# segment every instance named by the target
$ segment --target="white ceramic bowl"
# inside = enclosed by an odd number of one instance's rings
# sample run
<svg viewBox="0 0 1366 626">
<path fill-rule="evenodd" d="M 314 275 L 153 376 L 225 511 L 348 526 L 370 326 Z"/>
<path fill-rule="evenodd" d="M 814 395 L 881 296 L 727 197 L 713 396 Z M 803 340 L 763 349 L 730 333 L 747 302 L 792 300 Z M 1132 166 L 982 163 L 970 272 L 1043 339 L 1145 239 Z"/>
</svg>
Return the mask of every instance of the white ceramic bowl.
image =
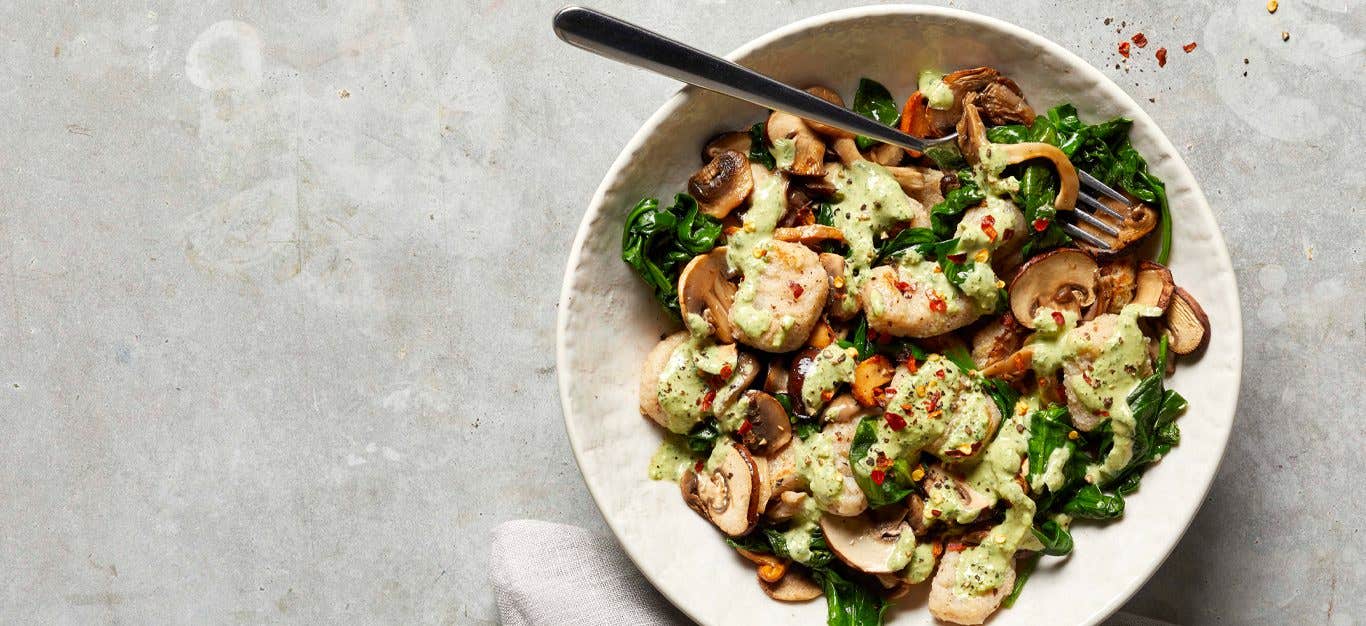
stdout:
<svg viewBox="0 0 1366 626">
<path fill-rule="evenodd" d="M 727 57 L 794 85 L 825 84 L 841 91 L 848 101 L 860 76 L 883 81 L 899 99 L 914 91 L 917 70 L 994 66 L 1017 81 L 1037 110 L 1072 101 L 1088 122 L 1121 114 L 1135 120 L 1132 141 L 1167 187 L 1176 220 L 1171 267 L 1177 280 L 1204 305 L 1213 326 L 1212 343 L 1199 362 L 1184 361 L 1169 385 L 1189 398 L 1191 409 L 1181 418 L 1182 444 L 1145 476 L 1140 492 L 1128 498 L 1124 519 L 1104 527 L 1083 523 L 1074 530 L 1076 549 L 1068 559 L 1045 558 L 1014 608 L 999 611 L 992 624 L 1092 624 L 1107 617 L 1138 589 L 1174 547 L 1198 509 L 1217 469 L 1233 422 L 1241 368 L 1241 326 L 1235 279 L 1225 246 L 1202 192 L 1170 142 L 1131 98 L 1096 69 L 1055 43 L 1005 22 L 962 11 L 920 6 L 887 6 L 843 10 L 803 20 L 756 39 Z M 824 624 L 824 601 L 789 606 L 768 599 L 757 586 L 752 567 L 738 558 L 711 525 L 686 508 L 674 483 L 648 481 L 645 471 L 661 435 L 637 410 L 637 379 L 643 357 L 659 338 L 673 329 L 644 285 L 619 258 L 623 216 L 642 195 L 668 202 L 700 165 L 699 148 L 718 131 L 743 128 L 763 118 L 763 110 L 732 99 L 690 88 L 680 92 L 651 117 L 621 153 L 589 205 L 570 255 L 561 297 L 557 343 L 561 400 L 571 444 L 592 496 L 626 551 L 652 583 L 686 614 L 705 624 Z M 922 593 L 899 604 L 887 621 L 894 624 L 931 624 Z"/>
</svg>

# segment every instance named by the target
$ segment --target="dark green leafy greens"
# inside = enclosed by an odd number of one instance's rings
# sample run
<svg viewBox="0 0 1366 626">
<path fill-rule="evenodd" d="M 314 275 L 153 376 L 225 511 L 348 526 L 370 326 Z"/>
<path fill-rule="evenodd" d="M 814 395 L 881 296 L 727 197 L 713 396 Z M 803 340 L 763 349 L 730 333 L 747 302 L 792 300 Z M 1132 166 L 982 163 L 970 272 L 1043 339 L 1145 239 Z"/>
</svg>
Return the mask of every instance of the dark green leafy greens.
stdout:
<svg viewBox="0 0 1366 626">
<path fill-rule="evenodd" d="M 1020 561 L 1018 566 L 1014 585 L 1011 592 L 1004 600 L 1002 604 L 1007 608 L 1011 608 L 1015 603 L 1021 594 L 1025 584 L 1036 568 L 1041 555 L 1036 553 L 1032 555 L 1025 557 Z"/>
<path fill-rule="evenodd" d="M 878 440 L 876 424 L 880 417 L 870 416 L 862 418 L 856 428 L 855 434 L 851 442 L 849 457 L 855 480 L 864 493 L 871 507 L 876 508 L 900 502 L 906 498 L 914 489 L 914 482 L 911 478 L 909 464 L 905 459 L 897 459 L 890 466 L 875 470 L 878 459 L 869 458 L 869 450 Z M 873 479 L 873 472 L 880 472 L 881 482 Z"/>
<path fill-rule="evenodd" d="M 748 157 L 750 161 L 763 165 L 770 170 L 776 169 L 776 161 L 769 149 L 768 150 L 765 128 L 765 123 L 761 122 L 753 125 L 750 129 L 749 134 L 751 140 Z"/>
<path fill-rule="evenodd" d="M 961 169 L 956 173 L 961 185 L 950 191 L 943 200 L 932 206 L 930 212 L 931 228 L 936 236 L 941 239 L 950 237 L 955 231 L 963 213 L 968 209 L 974 207 L 985 200 L 985 194 L 976 183 L 970 169 Z"/>
<path fill-rule="evenodd" d="M 710 453 L 715 446 L 717 440 L 722 434 L 716 419 L 707 419 L 694 427 L 687 436 L 687 445 L 690 451 L 696 455 L 704 455 Z"/>
<path fill-rule="evenodd" d="M 1034 526 L 1030 529 L 1034 535 L 1043 545 L 1042 553 L 1051 556 L 1063 556 L 1070 553 L 1073 548 L 1073 540 L 1069 531 L 1056 521 L 1050 519 Z"/>
<path fill-rule="evenodd" d="M 774 397 L 784 408 L 793 427 L 794 434 L 800 439 L 805 440 L 820 430 L 819 416 L 805 415 L 798 415 L 793 412 L 791 399 L 787 393 L 774 393 Z"/>
<path fill-rule="evenodd" d="M 873 342 L 869 339 L 868 332 L 868 323 L 866 317 L 859 315 L 853 329 L 848 338 L 837 342 L 840 347 L 847 348 L 853 347 L 859 352 L 859 360 L 863 360 L 873 356 L 876 352 L 876 347 Z"/>
<path fill-rule="evenodd" d="M 887 88 L 876 81 L 866 78 L 862 78 L 855 92 L 852 110 L 859 114 L 889 126 L 896 126 L 899 120 L 899 111 L 896 103 Z M 875 139 L 859 136 L 855 139 L 859 150 L 867 150 L 877 143 Z"/>
<path fill-rule="evenodd" d="M 1059 147 L 1077 167 L 1086 171 L 1111 187 L 1125 191 L 1142 201 L 1158 208 L 1160 240 L 1156 260 L 1159 264 L 1167 264 L 1171 246 L 1171 216 L 1164 183 L 1148 172 L 1146 162 L 1132 145 L 1128 137 L 1133 121 L 1120 117 L 1095 124 L 1087 124 L 1081 121 L 1073 104 L 1062 104 L 1037 117 L 1032 126 L 1012 125 L 990 128 L 986 134 L 993 143 L 1045 142 Z M 1067 242 L 1070 238 L 1057 226 L 1050 204 L 1057 192 L 1057 179 L 1050 166 L 1038 163 L 1027 163 L 1015 168 L 1021 187 L 1015 194 L 1015 201 L 1023 207 L 1027 223 L 1031 225 L 1031 236 L 1025 245 L 1026 257 Z"/>
<path fill-rule="evenodd" d="M 1114 519 L 1119 517 L 1123 514 L 1125 502 L 1122 496 L 1103 493 L 1100 488 L 1095 485 L 1085 485 L 1061 506 L 1061 512 L 1076 518 L 1102 520 Z"/>
<path fill-rule="evenodd" d="M 722 231 L 718 221 L 700 212 L 695 200 L 687 194 L 677 194 L 673 205 L 664 210 L 654 198 L 643 198 L 628 214 L 623 231 L 622 258 L 652 289 L 657 300 L 676 320 L 680 317 L 678 305 L 677 282 L 678 275 L 690 259 L 713 249 Z"/>
<path fill-rule="evenodd" d="M 881 626 L 886 607 L 885 601 L 867 584 L 861 584 L 839 561 L 835 560 L 822 533 L 815 530 L 810 547 L 811 556 L 805 565 L 810 569 L 813 579 L 822 586 L 827 604 L 827 625 L 832 626 Z M 735 548 L 763 554 L 771 554 L 790 559 L 783 533 L 771 528 L 766 528 L 743 537 L 726 539 L 726 543 Z"/>
</svg>

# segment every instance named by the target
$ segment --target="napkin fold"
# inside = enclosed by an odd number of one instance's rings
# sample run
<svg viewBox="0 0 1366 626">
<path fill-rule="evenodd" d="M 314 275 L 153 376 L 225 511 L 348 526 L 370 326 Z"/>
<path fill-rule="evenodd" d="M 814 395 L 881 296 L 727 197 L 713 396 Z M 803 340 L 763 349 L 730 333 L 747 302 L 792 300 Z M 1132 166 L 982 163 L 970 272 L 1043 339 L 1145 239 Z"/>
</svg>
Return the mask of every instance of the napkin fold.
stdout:
<svg viewBox="0 0 1366 626">
<path fill-rule="evenodd" d="M 613 538 L 601 536 L 578 527 L 535 520 L 517 520 L 502 523 L 492 532 L 491 577 L 501 621 L 504 626 L 558 626 L 569 624 L 584 626 L 617 626 L 623 624 L 646 626 L 685 626 L 691 622 L 656 591 L 627 557 Z M 1169 623 L 1131 614 L 1119 613 L 1105 622 L 1105 626 L 1174 626 Z"/>
</svg>

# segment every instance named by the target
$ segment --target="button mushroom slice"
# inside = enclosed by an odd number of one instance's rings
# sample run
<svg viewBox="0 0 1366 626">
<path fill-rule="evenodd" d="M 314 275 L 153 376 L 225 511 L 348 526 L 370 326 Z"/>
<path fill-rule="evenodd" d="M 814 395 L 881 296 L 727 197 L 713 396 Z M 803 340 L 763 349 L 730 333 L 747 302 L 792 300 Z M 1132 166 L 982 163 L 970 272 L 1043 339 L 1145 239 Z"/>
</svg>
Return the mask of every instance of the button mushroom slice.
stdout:
<svg viewBox="0 0 1366 626">
<path fill-rule="evenodd" d="M 1184 355 L 1193 353 L 1207 343 L 1211 330 L 1208 316 L 1191 294 L 1182 288 L 1177 287 L 1165 314 L 1163 321 L 1170 349 L 1177 354 Z"/>
<path fill-rule="evenodd" d="M 855 135 L 851 132 L 816 121 L 803 118 L 808 127 L 821 135 L 831 139 L 840 138 L 848 138 L 852 139 Z M 842 97 L 835 91 L 829 88 L 817 85 L 809 87 L 805 90 L 810 94 L 814 95 L 840 107 L 846 107 Z"/>
<path fill-rule="evenodd" d="M 851 517 L 844 517 L 826 514 L 821 516 L 820 525 L 830 549 L 839 559 L 852 568 L 870 574 L 889 574 L 894 572 L 888 563 L 896 550 L 897 544 L 903 533 L 913 533 L 911 526 L 905 520 L 908 511 L 903 507 L 893 506 Z"/>
<path fill-rule="evenodd" d="M 732 151 L 747 155 L 751 147 L 752 140 L 748 132 L 735 131 L 722 133 L 713 138 L 705 145 L 701 156 L 704 164 L 710 162 L 725 151 Z"/>
<path fill-rule="evenodd" d="M 718 219 L 724 218 L 745 201 L 754 189 L 754 184 L 749 161 L 747 156 L 734 150 L 725 150 L 720 153 L 689 179 L 688 190 L 698 201 L 699 211 Z"/>
<path fill-rule="evenodd" d="M 734 329 L 729 316 L 729 309 L 733 305 L 736 286 L 726 278 L 729 271 L 726 259 L 726 247 L 722 246 L 693 258 L 680 274 L 678 291 L 681 310 L 686 314 L 697 314 L 713 326 L 716 338 L 723 343 L 734 342 Z"/>
<path fill-rule="evenodd" d="M 721 387 L 717 389 L 713 402 L 713 412 L 719 415 L 731 407 L 756 378 L 760 367 L 759 361 L 750 354 L 739 352 L 736 359 L 736 367 L 734 371 Z"/>
<path fill-rule="evenodd" d="M 969 94 L 964 101 L 962 117 L 957 125 L 959 148 L 969 164 L 977 166 L 984 162 L 992 162 L 1007 165 L 1019 163 L 1038 158 L 1048 159 L 1054 165 L 1059 181 L 1059 190 L 1053 202 L 1054 208 L 1061 211 L 1072 210 L 1075 206 L 1079 189 L 1079 183 L 1075 168 L 1065 153 L 1055 146 L 1041 142 L 1032 142 L 1009 144 L 994 144 L 987 139 L 985 126 L 975 104 L 976 94 Z"/>
<path fill-rule="evenodd" d="M 827 252 L 819 254 L 819 261 L 826 273 L 829 281 L 829 297 L 826 307 L 826 315 L 832 319 L 839 320 L 847 320 L 857 314 L 860 308 L 856 306 L 847 308 L 841 305 L 844 300 L 850 297 L 846 274 L 846 259 L 841 255 Z"/>
<path fill-rule="evenodd" d="M 757 521 L 760 509 L 759 497 L 760 487 L 759 470 L 754 459 L 743 446 L 727 443 L 721 443 L 729 448 L 714 470 L 699 472 L 690 469 L 683 477 L 679 484 L 687 504 L 729 536 L 737 537 L 749 532 Z"/>
<path fill-rule="evenodd" d="M 1034 317 L 1038 309 L 1046 307 L 1061 311 L 1071 311 L 1080 315 L 1083 309 L 1095 302 L 1098 267 L 1094 260 L 1082 251 L 1072 248 L 1062 248 L 1034 257 L 1021 267 L 1009 286 L 1010 308 L 1017 322 L 1026 328 L 1035 329 Z"/>
<path fill-rule="evenodd" d="M 1143 261 L 1140 266 L 1135 278 L 1135 286 L 1131 302 L 1151 307 L 1167 310 L 1176 288 L 1170 270 L 1164 266 L 1150 261 Z"/>
<path fill-rule="evenodd" d="M 844 234 L 838 229 L 831 226 L 815 224 L 793 227 L 782 227 L 775 229 L 773 234 L 774 238 L 783 241 L 800 243 L 814 248 L 826 242 L 832 242 L 845 243 Z"/>
<path fill-rule="evenodd" d="M 1013 354 L 1021 347 L 1026 334 L 1022 326 L 1017 323 L 1014 316 L 1008 312 L 1000 316 L 993 318 L 973 333 L 971 355 L 977 369 L 982 370 L 1007 358 Z"/>
<path fill-rule="evenodd" d="M 764 455 L 786 446 L 792 437 L 792 427 L 786 410 L 774 397 L 762 391 L 751 390 L 744 393 L 750 402 L 746 415 L 747 427 L 742 426 L 740 436 L 747 448 L 757 454 Z"/>
<path fill-rule="evenodd" d="M 787 367 L 781 359 L 769 359 L 766 369 L 763 390 L 771 394 L 780 393 L 786 393 L 788 389 L 789 371 Z"/>
<path fill-rule="evenodd" d="M 825 145 L 800 117 L 780 111 L 773 111 L 766 122 L 766 132 L 771 144 L 777 145 L 780 140 L 791 140 L 794 144 L 794 161 L 784 170 L 797 175 L 809 176 L 818 175 L 823 171 L 823 163 L 825 152 Z"/>
<path fill-rule="evenodd" d="M 937 619 L 961 625 L 976 625 L 984 623 L 999 607 L 1003 600 L 1013 589 L 1015 581 L 1015 574 L 1013 563 L 1007 568 L 1000 586 L 987 594 L 979 595 L 967 595 L 956 592 L 958 575 L 957 570 L 962 552 L 947 552 L 943 556 L 931 585 L 928 603 L 929 612 Z"/>
<path fill-rule="evenodd" d="M 768 323 L 759 333 L 745 332 L 740 327 L 732 325 L 737 341 L 763 351 L 777 353 L 788 352 L 802 346 L 820 318 L 825 307 L 829 288 L 829 282 L 816 252 L 800 244 L 773 240 L 765 244 L 766 260 L 756 274 L 746 276 L 745 281 L 757 281 L 750 307 L 767 314 Z"/>
<path fill-rule="evenodd" d="M 647 355 L 643 364 L 639 384 L 639 407 L 642 414 L 666 429 L 669 429 L 669 419 L 659 401 L 659 391 L 660 377 L 673 353 L 688 337 L 687 331 L 681 331 L 668 336 L 659 342 Z"/>
<path fill-rule="evenodd" d="M 796 461 L 796 446 L 792 442 L 766 457 L 766 471 L 762 479 L 769 484 L 770 497 L 783 497 L 789 493 L 796 493 L 807 486 L 807 481 L 797 472 Z"/>
<path fill-rule="evenodd" d="M 808 574 L 800 570 L 789 567 L 784 575 L 775 582 L 768 582 L 761 574 L 759 578 L 759 584 L 766 594 L 772 599 L 784 602 L 804 602 L 822 596 L 822 587 L 816 583 Z"/>
<path fill-rule="evenodd" d="M 814 347 L 806 347 L 794 353 L 788 370 L 787 385 L 786 391 L 794 414 L 805 417 L 814 416 L 816 411 L 819 407 L 807 407 L 803 392 L 806 376 L 815 365 L 816 360 L 821 350 Z"/>
</svg>

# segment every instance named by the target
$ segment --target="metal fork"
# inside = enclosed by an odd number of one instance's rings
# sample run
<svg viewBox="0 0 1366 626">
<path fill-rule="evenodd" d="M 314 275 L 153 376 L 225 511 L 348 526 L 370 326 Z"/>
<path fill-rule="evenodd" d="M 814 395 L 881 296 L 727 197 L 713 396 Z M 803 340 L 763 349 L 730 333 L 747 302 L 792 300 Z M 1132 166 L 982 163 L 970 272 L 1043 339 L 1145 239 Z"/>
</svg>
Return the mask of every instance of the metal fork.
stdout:
<svg viewBox="0 0 1366 626">
<path fill-rule="evenodd" d="M 737 64 L 598 11 L 570 5 L 559 11 L 552 20 L 555 32 L 565 42 L 607 58 L 646 69 L 695 86 L 739 99 L 770 109 L 782 111 L 904 148 L 921 152 L 940 163 L 962 161 L 955 133 L 944 137 L 923 139 L 914 137 Z M 1130 201 L 1123 195 L 1082 170 L 1077 169 L 1080 186 L 1130 206 Z M 1113 247 L 1110 243 L 1070 222 L 1059 220 L 1061 227 L 1070 235 L 1098 248 L 1109 250 Z M 1066 212 L 1103 233 L 1117 238 L 1119 231 L 1114 226 L 1084 210 Z M 1079 193 L 1078 204 L 1118 219 L 1121 225 L 1126 217 L 1089 194 Z"/>
</svg>

